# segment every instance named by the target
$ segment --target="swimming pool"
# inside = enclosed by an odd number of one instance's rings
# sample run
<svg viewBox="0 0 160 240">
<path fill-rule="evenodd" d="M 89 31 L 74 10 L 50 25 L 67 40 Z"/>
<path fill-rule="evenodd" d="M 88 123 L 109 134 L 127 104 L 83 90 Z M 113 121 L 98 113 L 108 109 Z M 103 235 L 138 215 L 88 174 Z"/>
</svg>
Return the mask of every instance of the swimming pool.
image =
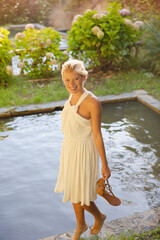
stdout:
<svg viewBox="0 0 160 240">
<path fill-rule="evenodd" d="M 72 230 L 76 228 L 76 223 L 74 214 L 71 203 L 62 203 L 62 194 L 56 194 L 53 192 L 58 174 L 60 153 L 63 136 L 61 131 L 60 110 L 52 113 L 26 116 L 0 120 L 0 160 L 1 164 L 0 179 L 0 240 L 33 240 L 38 239 Z M 159 115 L 136 101 L 128 102 L 108 104 L 103 105 L 102 126 L 102 131 L 108 159 L 112 174 L 110 181 L 114 193 L 122 200 L 122 204 L 118 207 L 111 206 L 102 198 L 98 196 L 96 202 L 102 212 L 107 213 L 107 221 L 129 215 L 135 212 L 144 211 L 159 204 L 160 162 L 160 155 L 159 144 L 160 140 L 159 129 L 160 122 Z M 90 226 L 94 223 L 93 218 L 88 214 L 86 214 L 87 222 Z"/>
</svg>

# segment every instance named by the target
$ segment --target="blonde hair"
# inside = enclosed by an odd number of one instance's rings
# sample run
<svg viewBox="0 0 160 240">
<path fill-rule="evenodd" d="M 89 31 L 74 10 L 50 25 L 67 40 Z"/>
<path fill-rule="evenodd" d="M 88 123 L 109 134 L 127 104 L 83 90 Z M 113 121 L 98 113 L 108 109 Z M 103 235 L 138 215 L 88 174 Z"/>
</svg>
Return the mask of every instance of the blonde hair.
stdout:
<svg viewBox="0 0 160 240">
<path fill-rule="evenodd" d="M 66 71 L 74 71 L 79 74 L 83 76 L 86 76 L 87 79 L 88 73 L 86 69 L 85 70 L 84 63 L 81 61 L 76 59 L 72 59 L 67 61 L 62 65 L 62 68 L 61 73 L 63 78 L 63 73 Z"/>
</svg>

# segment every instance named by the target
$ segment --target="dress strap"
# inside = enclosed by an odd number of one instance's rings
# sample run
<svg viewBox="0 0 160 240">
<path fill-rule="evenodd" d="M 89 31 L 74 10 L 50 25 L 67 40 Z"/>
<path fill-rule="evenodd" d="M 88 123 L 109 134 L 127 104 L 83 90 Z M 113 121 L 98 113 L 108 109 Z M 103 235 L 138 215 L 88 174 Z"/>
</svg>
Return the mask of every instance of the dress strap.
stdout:
<svg viewBox="0 0 160 240">
<path fill-rule="evenodd" d="M 81 96 L 76 105 L 79 106 L 86 97 L 88 96 L 89 92 L 87 91 L 85 91 Z"/>
<path fill-rule="evenodd" d="M 70 102 L 73 94 L 70 94 L 69 99 Z"/>
</svg>

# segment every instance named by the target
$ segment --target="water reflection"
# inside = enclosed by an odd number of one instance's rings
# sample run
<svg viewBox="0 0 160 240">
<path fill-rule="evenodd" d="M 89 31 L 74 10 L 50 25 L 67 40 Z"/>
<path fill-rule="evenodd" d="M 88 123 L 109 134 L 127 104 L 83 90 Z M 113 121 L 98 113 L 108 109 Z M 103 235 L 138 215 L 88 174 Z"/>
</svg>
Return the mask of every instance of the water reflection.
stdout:
<svg viewBox="0 0 160 240">
<path fill-rule="evenodd" d="M 135 138 L 137 143 L 143 144 L 142 148 L 140 149 L 139 154 L 142 152 L 146 153 L 150 151 L 153 151 L 157 158 L 158 159 L 160 159 L 160 152 L 159 147 L 160 137 L 158 129 L 159 123 L 160 125 L 160 120 L 159 115 L 154 112 L 143 105 L 135 101 L 135 102 L 120 103 L 117 105 L 119 105 L 115 110 L 114 105 L 116 106 L 117 104 L 107 104 L 103 106 L 103 112 L 102 121 L 106 123 L 105 126 L 110 124 L 110 123 L 114 122 L 115 123 L 110 125 L 112 126 L 109 128 L 110 127 L 106 128 L 113 133 L 110 133 L 113 135 L 115 131 L 121 131 L 123 130 L 129 133 L 130 138 Z M 134 147 L 134 151 L 138 152 L 135 149 L 135 145 L 130 145 L 126 145 L 126 148 L 130 148 L 130 151 Z M 127 111 L 130 107 L 131 111 Z M 115 128 L 117 124 L 118 128 L 114 129 Z M 123 110 L 122 108 L 123 105 Z M 114 114 L 113 112 L 114 109 Z"/>
<path fill-rule="evenodd" d="M 6 121 L 8 120 L 0 120 L 0 132 L 4 132 L 13 130 L 15 128 L 11 127 L 11 124 Z M 10 119 L 10 123 L 12 121 L 14 121 Z"/>
<path fill-rule="evenodd" d="M 117 104 L 107 104 L 103 106 L 103 112 L 102 121 L 106 123 L 102 124 L 104 137 L 106 146 L 108 149 L 107 153 L 108 157 L 111 167 L 112 171 L 112 175 L 120 181 L 120 187 L 122 191 L 126 191 L 133 192 L 141 191 L 146 197 L 149 206 L 153 206 L 158 204 L 160 195 L 158 194 L 159 189 L 160 171 L 160 150 L 159 148 L 160 136 L 157 130 L 160 123 L 159 115 L 153 112 L 141 104 L 137 102 L 129 102 L 127 103 L 122 103 L 118 104 L 119 106 L 114 108 Z M 113 157 L 115 159 L 112 161 Z"/>
<path fill-rule="evenodd" d="M 15 130 L 13 129 L 15 128 L 11 127 L 11 124 L 7 122 L 9 121 L 6 120 L 0 120 L 0 140 L 2 140 L 6 139 L 9 135 L 6 133 L 9 131 Z M 10 119 L 10 123 L 11 122 L 12 122 L 12 119 Z"/>
</svg>

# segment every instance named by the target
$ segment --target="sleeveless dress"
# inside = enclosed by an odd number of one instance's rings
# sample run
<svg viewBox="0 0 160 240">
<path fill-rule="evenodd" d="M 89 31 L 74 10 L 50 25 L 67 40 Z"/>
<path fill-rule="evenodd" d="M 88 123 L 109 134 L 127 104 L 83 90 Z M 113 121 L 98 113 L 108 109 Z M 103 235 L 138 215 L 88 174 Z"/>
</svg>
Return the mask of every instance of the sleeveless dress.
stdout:
<svg viewBox="0 0 160 240">
<path fill-rule="evenodd" d="M 77 113 L 79 106 L 89 93 L 87 90 L 81 96 L 76 105 L 71 105 L 72 93 L 69 98 L 65 103 L 64 108 L 61 115 L 62 119 L 62 132 L 64 133 L 64 137 L 62 146 L 60 164 L 58 179 L 54 190 L 56 193 L 60 192 L 64 192 L 63 202 L 71 201 L 73 203 L 77 203 L 81 202 L 81 206 L 85 204 L 89 206 L 91 201 L 95 201 L 97 197 L 96 188 L 96 182 L 98 178 L 98 173 L 99 157 L 97 149 L 95 144 L 93 140 L 91 124 L 91 119 L 86 119 L 81 116 Z"/>
</svg>

